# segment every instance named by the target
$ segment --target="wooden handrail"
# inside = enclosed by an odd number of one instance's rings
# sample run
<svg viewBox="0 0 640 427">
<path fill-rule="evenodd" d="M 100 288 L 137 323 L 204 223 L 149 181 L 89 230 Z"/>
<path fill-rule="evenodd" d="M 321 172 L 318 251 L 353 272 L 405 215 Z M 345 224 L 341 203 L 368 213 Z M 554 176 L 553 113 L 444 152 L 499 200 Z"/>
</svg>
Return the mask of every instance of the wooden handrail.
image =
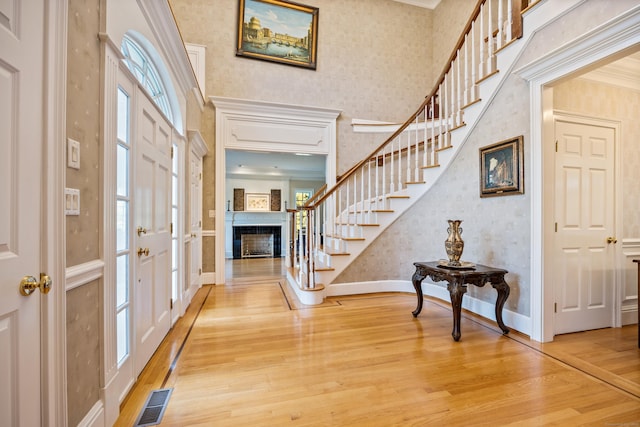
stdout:
<svg viewBox="0 0 640 427">
<path fill-rule="evenodd" d="M 340 185 L 353 175 L 353 173 L 366 163 L 372 158 L 390 142 L 403 132 L 410 124 L 414 122 L 416 116 L 421 113 L 431 100 L 436 95 L 448 72 L 450 71 L 452 63 L 458 54 L 458 50 L 462 47 L 465 41 L 465 37 L 470 31 L 474 22 L 478 16 L 482 6 L 486 0 L 478 0 L 475 7 L 462 32 L 454 48 L 436 82 L 432 89 L 418 109 L 389 137 L 367 156 L 357 163 L 341 176 L 334 186 L 321 197 L 313 206 L 320 204 L 337 191 Z M 515 5 L 523 0 L 512 0 Z"/>
<path fill-rule="evenodd" d="M 325 183 L 322 187 L 315 192 L 313 196 L 308 199 L 303 206 L 304 207 L 308 207 L 311 203 L 312 202 L 319 197 L 319 195 L 323 193 L 326 189 L 328 185 Z"/>
</svg>

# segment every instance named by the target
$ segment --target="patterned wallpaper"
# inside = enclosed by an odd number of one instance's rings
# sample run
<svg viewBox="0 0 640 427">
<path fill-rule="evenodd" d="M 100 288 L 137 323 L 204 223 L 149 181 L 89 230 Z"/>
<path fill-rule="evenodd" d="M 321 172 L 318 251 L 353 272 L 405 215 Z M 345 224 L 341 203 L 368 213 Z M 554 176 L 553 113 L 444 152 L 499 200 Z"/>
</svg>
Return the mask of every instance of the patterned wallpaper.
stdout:
<svg viewBox="0 0 640 427">
<path fill-rule="evenodd" d="M 445 258 L 444 243 L 446 236 L 447 219 L 462 219 L 464 245 L 463 259 L 504 268 L 510 272 L 505 278 L 511 287 L 511 294 L 506 304 L 507 309 L 528 316 L 530 311 L 530 254 L 531 200 L 527 186 L 530 180 L 530 157 L 529 88 L 527 83 L 514 73 L 508 77 L 503 87 L 490 106 L 451 166 L 429 192 L 397 221 L 336 279 L 335 283 L 391 279 L 410 280 L 414 270 L 412 261 Z M 479 198 L 479 171 L 478 148 L 519 135 L 524 135 L 525 177 L 525 194 L 483 199 Z M 602 0 L 594 0 L 580 6 L 558 21 L 549 25 L 537 33 L 513 69 L 520 67 L 565 43 L 632 6 L 633 2 L 625 0 L 613 3 Z M 470 287 L 467 293 L 487 302 L 495 302 L 495 291 L 485 285 L 485 288 Z M 633 233 L 638 219 L 628 220 L 628 213 L 638 206 L 637 202 L 625 201 L 625 233 Z M 637 164 L 637 153 L 633 159 L 626 162 Z M 581 102 L 580 97 L 573 102 Z"/>
<path fill-rule="evenodd" d="M 66 312 L 67 336 L 67 389 L 68 425 L 73 426 L 77 425 L 100 398 L 100 338 L 101 334 L 100 281 L 96 280 L 83 286 L 74 289 L 67 292 Z"/>
<path fill-rule="evenodd" d="M 206 96 L 218 96 L 342 109 L 342 113 L 338 120 L 337 172 L 341 173 L 361 158 L 362 153 L 370 151 L 382 142 L 384 138 L 352 133 L 351 126 L 352 118 L 403 122 L 421 103 L 434 78 L 431 74 L 432 11 L 388 0 L 306 0 L 301 3 L 319 8 L 318 51 L 318 65 L 315 71 L 235 56 L 238 2 L 225 0 L 169 0 L 185 42 L 206 46 Z M 215 208 L 214 194 L 215 184 L 215 114 L 212 105 L 208 103 L 202 121 L 202 134 L 210 149 L 203 166 L 203 213 Z M 205 251 L 202 255 L 206 272 L 215 269 L 213 251 Z M 205 214 L 203 218 L 203 230 L 214 230 L 214 220 Z M 214 246 L 205 242 L 206 247 Z"/>
<path fill-rule="evenodd" d="M 100 53 L 97 35 L 99 31 L 99 0 L 73 0 L 69 2 L 67 70 L 67 137 L 80 142 L 80 170 L 66 168 L 66 187 L 80 189 L 80 216 L 66 216 L 66 231 L 67 265 L 72 266 L 100 258 L 100 247 L 94 243 L 100 241 L 99 234 L 102 218 L 100 210 L 101 193 L 102 189 L 100 185 L 101 166 L 100 123 Z"/>
<path fill-rule="evenodd" d="M 97 34 L 99 30 L 99 0 L 70 0 L 68 12 L 67 90 L 67 136 L 80 143 L 80 170 L 66 168 L 66 187 L 81 189 L 80 216 L 66 216 L 66 266 L 73 266 L 100 258 L 100 228 L 103 217 L 100 204 L 102 192 L 101 181 L 100 106 L 100 52 Z M 100 398 L 100 313 L 99 282 L 95 281 L 67 292 L 66 313 L 67 331 L 67 407 L 69 425 L 77 425 Z"/>
</svg>

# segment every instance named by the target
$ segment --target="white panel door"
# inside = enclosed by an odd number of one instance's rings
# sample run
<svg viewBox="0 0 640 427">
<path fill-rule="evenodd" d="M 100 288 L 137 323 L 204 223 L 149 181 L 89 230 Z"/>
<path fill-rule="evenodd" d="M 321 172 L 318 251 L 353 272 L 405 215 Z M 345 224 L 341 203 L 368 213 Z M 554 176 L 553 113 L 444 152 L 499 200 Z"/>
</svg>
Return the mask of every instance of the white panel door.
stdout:
<svg viewBox="0 0 640 427">
<path fill-rule="evenodd" d="M 145 95 L 140 94 L 136 120 L 137 124 L 135 178 L 135 215 L 136 267 L 135 271 L 133 324 L 135 341 L 135 372 L 136 376 L 142 370 L 169 330 L 171 323 L 170 303 L 171 297 L 171 235 L 170 231 L 171 211 L 171 127 Z"/>
<path fill-rule="evenodd" d="M 555 333 L 558 334 L 613 326 L 613 312 L 615 245 L 607 240 L 615 235 L 614 211 L 615 197 L 614 172 L 615 132 L 613 128 L 580 123 L 557 121 L 555 130 L 557 145 L 556 161 L 555 208 L 556 221 L 554 269 L 556 310 L 555 319 Z"/>
<path fill-rule="evenodd" d="M 40 281 L 40 243 L 42 234 L 40 228 L 43 133 L 43 51 L 44 5 L 42 0 L 24 1 L 0 1 L 0 385 L 0 424 L 4 426 L 41 426 L 40 298 L 47 298 L 37 290 L 28 296 L 21 296 L 19 285 L 24 276 L 31 276 Z"/>
</svg>

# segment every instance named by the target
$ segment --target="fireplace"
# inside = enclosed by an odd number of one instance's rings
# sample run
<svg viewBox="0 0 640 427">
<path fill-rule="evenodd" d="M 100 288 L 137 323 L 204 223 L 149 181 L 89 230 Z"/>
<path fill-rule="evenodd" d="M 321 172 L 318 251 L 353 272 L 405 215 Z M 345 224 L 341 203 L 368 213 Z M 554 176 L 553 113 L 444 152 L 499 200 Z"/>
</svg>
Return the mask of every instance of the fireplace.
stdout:
<svg viewBox="0 0 640 427">
<path fill-rule="evenodd" d="M 232 238 L 233 250 L 233 259 L 265 257 L 281 257 L 281 226 L 233 226 L 233 234 Z"/>
</svg>

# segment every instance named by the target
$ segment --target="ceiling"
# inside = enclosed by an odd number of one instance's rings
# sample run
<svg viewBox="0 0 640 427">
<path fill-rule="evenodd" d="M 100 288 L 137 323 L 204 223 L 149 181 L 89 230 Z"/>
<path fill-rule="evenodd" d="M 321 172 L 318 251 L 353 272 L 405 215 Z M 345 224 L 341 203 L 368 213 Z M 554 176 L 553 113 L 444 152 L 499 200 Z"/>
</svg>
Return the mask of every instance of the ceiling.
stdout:
<svg viewBox="0 0 640 427">
<path fill-rule="evenodd" d="M 226 149 L 226 177 L 240 179 L 285 179 L 308 180 L 325 180 L 325 155 L 301 155 L 293 153 L 262 152 L 231 150 Z"/>
<path fill-rule="evenodd" d="M 582 78 L 634 90 L 640 91 L 640 52 L 636 52 L 618 60 L 607 64 L 586 73 L 580 76 Z"/>
</svg>

